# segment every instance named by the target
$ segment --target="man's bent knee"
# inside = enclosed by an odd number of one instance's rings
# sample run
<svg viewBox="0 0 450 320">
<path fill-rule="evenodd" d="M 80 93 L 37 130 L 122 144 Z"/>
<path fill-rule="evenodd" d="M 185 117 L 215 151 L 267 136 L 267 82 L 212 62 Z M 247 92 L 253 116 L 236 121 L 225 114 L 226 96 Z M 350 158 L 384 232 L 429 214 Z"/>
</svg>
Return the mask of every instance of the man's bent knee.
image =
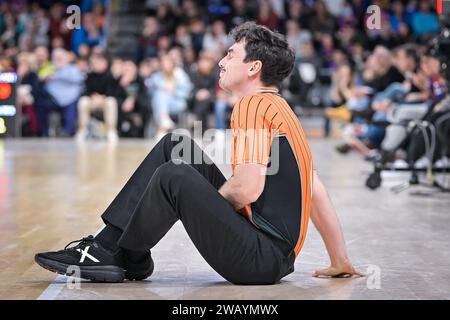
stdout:
<svg viewBox="0 0 450 320">
<path fill-rule="evenodd" d="M 202 161 L 202 153 L 200 149 L 195 147 L 194 142 L 188 135 L 176 133 L 167 133 L 161 140 L 161 142 L 168 159 L 179 159 L 183 161 L 187 164 L 193 164 L 193 161 Z M 197 152 L 200 154 L 193 154 Z"/>
<path fill-rule="evenodd" d="M 182 160 L 178 159 L 172 159 L 158 167 L 154 174 L 155 178 L 166 180 L 170 180 L 174 179 L 181 182 L 186 175 L 186 173 L 192 170 L 188 164 Z"/>
</svg>

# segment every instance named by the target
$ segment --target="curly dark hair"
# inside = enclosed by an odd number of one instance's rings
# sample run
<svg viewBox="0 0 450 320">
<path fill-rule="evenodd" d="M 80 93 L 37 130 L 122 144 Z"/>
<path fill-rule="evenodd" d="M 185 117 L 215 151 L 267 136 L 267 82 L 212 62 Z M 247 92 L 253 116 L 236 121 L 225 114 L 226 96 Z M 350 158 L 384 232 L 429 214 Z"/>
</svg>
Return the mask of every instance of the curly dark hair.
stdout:
<svg viewBox="0 0 450 320">
<path fill-rule="evenodd" d="M 283 80 L 289 75 L 293 68 L 295 60 L 295 53 L 289 46 L 284 36 L 277 32 L 272 31 L 265 26 L 259 25 L 254 22 L 245 22 L 245 23 L 232 29 L 230 33 L 235 42 L 245 41 L 246 56 L 243 62 L 248 62 L 258 60 L 262 62 L 261 80 L 264 85 L 280 87 Z"/>
</svg>

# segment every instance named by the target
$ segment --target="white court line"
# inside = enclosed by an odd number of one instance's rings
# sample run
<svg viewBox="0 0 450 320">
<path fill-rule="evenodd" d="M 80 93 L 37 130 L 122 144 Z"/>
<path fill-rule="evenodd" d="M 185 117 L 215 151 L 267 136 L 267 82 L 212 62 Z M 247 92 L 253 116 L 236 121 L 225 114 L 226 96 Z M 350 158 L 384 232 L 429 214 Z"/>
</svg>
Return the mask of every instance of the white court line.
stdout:
<svg viewBox="0 0 450 320">
<path fill-rule="evenodd" d="M 45 289 L 37 299 L 38 300 L 55 300 L 67 284 L 67 276 L 61 275 L 57 275 L 50 285 Z M 94 237 L 97 236 L 100 231 L 102 231 L 105 226 L 103 226 L 95 233 Z"/>
<path fill-rule="evenodd" d="M 41 229 L 42 229 L 42 227 L 38 225 L 39 226 L 36 226 L 30 230 L 20 235 L 19 238 L 22 239 L 29 236 L 31 234 Z"/>
<path fill-rule="evenodd" d="M 67 278 L 68 277 L 61 275 L 57 275 L 53 281 L 43 292 L 37 299 L 38 300 L 55 300 L 67 284 L 66 280 Z"/>
</svg>

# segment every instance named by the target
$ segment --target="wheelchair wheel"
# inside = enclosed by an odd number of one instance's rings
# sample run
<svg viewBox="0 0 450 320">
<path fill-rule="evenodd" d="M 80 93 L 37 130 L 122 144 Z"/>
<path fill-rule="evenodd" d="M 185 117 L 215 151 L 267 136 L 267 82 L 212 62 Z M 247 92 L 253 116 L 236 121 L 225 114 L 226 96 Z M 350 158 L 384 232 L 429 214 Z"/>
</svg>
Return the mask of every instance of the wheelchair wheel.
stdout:
<svg viewBox="0 0 450 320">
<path fill-rule="evenodd" d="M 381 173 L 378 171 L 377 171 L 370 174 L 366 181 L 366 185 L 369 189 L 374 190 L 378 188 L 381 184 Z"/>
</svg>

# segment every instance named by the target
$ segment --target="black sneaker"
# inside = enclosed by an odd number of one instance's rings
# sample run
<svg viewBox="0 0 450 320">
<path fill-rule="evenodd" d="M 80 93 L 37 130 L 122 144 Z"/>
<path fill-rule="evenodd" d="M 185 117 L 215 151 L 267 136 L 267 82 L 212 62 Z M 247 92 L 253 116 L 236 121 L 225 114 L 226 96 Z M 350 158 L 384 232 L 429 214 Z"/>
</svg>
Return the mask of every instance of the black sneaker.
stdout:
<svg viewBox="0 0 450 320">
<path fill-rule="evenodd" d="M 150 251 L 144 253 L 140 259 L 136 260 L 132 259 L 128 257 L 125 250 L 124 263 L 126 271 L 125 274 L 125 278 L 129 280 L 143 280 L 149 277 L 153 273 L 154 267 L 154 263 L 152 259 Z"/>
<path fill-rule="evenodd" d="M 35 261 L 45 269 L 65 275 L 72 275 L 69 271 L 69 266 L 77 266 L 80 270 L 80 277 L 86 279 L 102 282 L 122 282 L 125 277 L 124 259 L 122 250 L 112 253 L 104 248 L 91 235 L 82 239 L 70 242 L 64 249 L 56 252 L 51 252 L 39 253 L 35 255 Z M 69 245 L 79 242 L 75 247 L 69 247 Z"/>
</svg>

